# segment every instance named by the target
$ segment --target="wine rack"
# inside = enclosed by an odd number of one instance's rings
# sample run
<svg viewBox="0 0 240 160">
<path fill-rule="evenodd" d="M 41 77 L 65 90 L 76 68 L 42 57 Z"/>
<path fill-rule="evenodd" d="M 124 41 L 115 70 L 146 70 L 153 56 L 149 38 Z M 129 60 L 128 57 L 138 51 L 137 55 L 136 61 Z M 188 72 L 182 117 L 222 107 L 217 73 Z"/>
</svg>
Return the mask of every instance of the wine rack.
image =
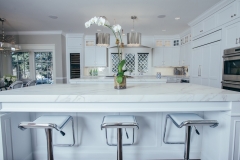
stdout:
<svg viewBox="0 0 240 160">
<path fill-rule="evenodd" d="M 72 79 L 76 78 L 80 78 L 80 72 L 81 74 L 80 65 L 80 53 L 70 53 L 70 78 Z"/>
</svg>

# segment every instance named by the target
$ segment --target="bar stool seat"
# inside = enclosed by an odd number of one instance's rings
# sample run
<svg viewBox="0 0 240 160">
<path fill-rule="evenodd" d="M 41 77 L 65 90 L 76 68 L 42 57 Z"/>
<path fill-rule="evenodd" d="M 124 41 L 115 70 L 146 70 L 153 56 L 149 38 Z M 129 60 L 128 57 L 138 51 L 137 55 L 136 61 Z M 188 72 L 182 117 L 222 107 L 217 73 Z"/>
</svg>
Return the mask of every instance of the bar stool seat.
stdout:
<svg viewBox="0 0 240 160">
<path fill-rule="evenodd" d="M 62 130 L 69 121 L 72 121 L 72 133 L 73 143 L 71 144 L 54 144 L 54 146 L 63 147 L 71 147 L 75 145 L 75 141 L 74 124 L 73 117 L 71 116 L 51 116 L 45 115 L 38 118 L 32 122 L 21 122 L 18 126 L 19 129 L 24 130 L 28 128 L 40 128 L 45 129 L 47 141 L 48 155 L 48 160 L 54 160 L 53 152 L 52 135 L 52 129 L 56 129 L 58 131 L 64 136 L 65 134 Z"/>
<path fill-rule="evenodd" d="M 109 116 L 104 116 L 101 126 L 101 129 L 105 128 L 106 140 L 107 145 L 112 146 L 117 146 L 117 160 L 121 160 L 123 159 L 122 152 L 122 146 L 131 145 L 134 143 L 134 129 L 139 129 L 139 127 L 135 117 L 134 116 L 124 115 L 107 115 Z M 132 143 L 127 143 L 123 144 L 122 141 L 122 129 L 125 128 L 132 128 L 133 130 L 133 138 Z M 117 144 L 112 144 L 108 142 L 107 132 L 107 128 L 117 128 Z M 128 137 L 127 131 L 126 133 L 127 137 Z"/>
<path fill-rule="evenodd" d="M 166 116 L 165 123 L 164 134 L 163 138 L 163 142 L 166 144 L 185 144 L 184 156 L 184 160 L 189 160 L 190 146 L 190 144 L 191 130 L 194 125 L 195 128 L 195 130 L 197 134 L 200 134 L 196 127 L 195 126 L 198 125 L 202 125 L 200 126 L 207 125 L 213 128 L 218 126 L 218 121 L 214 120 L 207 120 L 202 118 L 198 115 L 193 113 L 172 113 L 174 114 L 169 114 Z M 169 119 L 173 120 L 171 121 L 177 126 L 175 127 L 181 128 L 184 126 L 186 127 L 185 134 L 185 142 L 167 142 L 165 138 L 166 136 L 166 128 L 168 120 Z"/>
</svg>

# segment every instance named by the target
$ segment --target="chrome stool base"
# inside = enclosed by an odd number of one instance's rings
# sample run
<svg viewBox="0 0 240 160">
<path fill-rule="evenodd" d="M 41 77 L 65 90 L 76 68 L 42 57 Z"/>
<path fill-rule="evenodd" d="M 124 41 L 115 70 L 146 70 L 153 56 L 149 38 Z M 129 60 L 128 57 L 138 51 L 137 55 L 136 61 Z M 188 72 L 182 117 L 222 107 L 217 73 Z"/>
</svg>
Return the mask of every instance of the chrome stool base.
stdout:
<svg viewBox="0 0 240 160">
<path fill-rule="evenodd" d="M 166 116 L 165 123 L 164 131 L 163 142 L 166 144 L 183 144 L 185 145 L 184 150 L 184 160 L 189 160 L 190 148 L 190 143 L 192 127 L 194 127 L 197 125 L 207 125 L 213 128 L 218 126 L 218 122 L 215 120 L 205 120 L 196 114 L 190 113 L 175 113 L 173 114 L 169 114 Z M 184 126 L 185 126 L 185 142 L 167 142 L 165 138 L 166 136 L 166 128 L 168 120 L 169 119 L 171 119 L 173 123 L 174 123 L 176 127 L 181 128 Z M 198 130 L 196 128 L 196 133 L 199 134 Z"/>
<path fill-rule="evenodd" d="M 135 128 L 139 128 L 138 124 L 134 116 L 115 115 L 114 115 L 110 115 L 108 116 L 104 116 L 103 121 L 101 125 L 101 129 L 105 128 L 106 140 L 107 145 L 112 146 L 117 146 L 117 160 L 123 160 L 122 147 L 123 146 L 132 145 L 134 142 L 134 130 Z M 123 144 L 122 141 L 122 131 L 123 127 L 124 129 L 128 128 L 132 128 L 133 130 L 133 139 L 132 143 L 127 144 Z M 116 128 L 117 130 L 117 144 L 112 144 L 108 142 L 107 132 L 107 128 Z"/>
<path fill-rule="evenodd" d="M 42 116 L 38 118 L 33 122 L 21 122 L 18 126 L 19 129 L 24 130 L 28 128 L 41 128 L 45 129 L 47 144 L 47 156 L 48 160 L 54 160 L 53 151 L 53 146 L 64 147 L 71 147 L 75 145 L 75 141 L 74 124 L 73 117 L 71 116 Z M 64 127 L 70 120 L 72 121 L 72 125 L 73 143 L 71 144 L 57 144 L 53 145 L 52 129 L 56 129 L 58 131 L 64 136 L 65 134 L 62 130 Z"/>
</svg>

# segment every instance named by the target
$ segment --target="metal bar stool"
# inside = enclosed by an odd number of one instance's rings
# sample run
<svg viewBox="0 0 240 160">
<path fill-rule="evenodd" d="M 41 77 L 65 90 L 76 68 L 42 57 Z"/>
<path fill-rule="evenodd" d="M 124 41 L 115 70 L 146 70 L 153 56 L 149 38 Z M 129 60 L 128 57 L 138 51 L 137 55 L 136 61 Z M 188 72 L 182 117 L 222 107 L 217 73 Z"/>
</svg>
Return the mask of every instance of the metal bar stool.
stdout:
<svg viewBox="0 0 240 160">
<path fill-rule="evenodd" d="M 165 123 L 164 134 L 163 138 L 163 142 L 166 144 L 185 144 L 184 155 L 184 160 L 189 160 L 190 147 L 190 143 L 191 131 L 192 127 L 194 127 L 196 132 L 198 135 L 200 134 L 196 127 L 194 126 L 198 125 L 202 125 L 200 126 L 207 125 L 213 128 L 214 128 L 218 126 L 218 121 L 214 120 L 205 120 L 196 114 L 190 113 L 175 113 L 173 114 L 169 114 L 166 116 Z M 185 142 L 167 142 L 165 138 L 166 134 L 166 132 L 167 120 L 170 118 L 175 125 L 179 128 L 181 128 L 184 126 L 186 127 L 185 134 Z"/>
<path fill-rule="evenodd" d="M 105 128 L 106 140 L 107 145 L 112 146 L 117 146 L 117 160 L 123 160 L 122 151 L 122 146 L 132 145 L 134 142 L 134 129 L 136 128 L 140 129 L 139 128 L 138 124 L 134 116 L 122 115 L 107 115 L 109 116 L 104 116 L 101 126 L 101 129 Z M 132 128 L 133 130 L 133 139 L 131 143 L 125 144 L 122 143 L 122 129 L 125 128 L 127 138 L 128 138 L 128 134 L 127 133 L 126 128 Z M 108 142 L 107 132 L 107 128 L 117 128 L 117 144 L 112 144 Z"/>
<path fill-rule="evenodd" d="M 63 147 L 71 147 L 75 145 L 75 141 L 74 124 L 73 117 L 71 116 L 41 116 L 34 121 L 32 122 L 22 122 L 17 126 L 22 130 L 24 130 L 28 128 L 41 128 L 45 129 L 46 136 L 47 142 L 47 154 L 48 160 L 54 160 L 53 151 L 53 146 L 54 146 Z M 71 144 L 55 144 L 53 145 L 52 140 L 52 129 L 56 129 L 58 131 L 64 136 L 65 134 L 62 130 L 64 127 L 71 119 L 72 123 L 73 143 Z"/>
</svg>

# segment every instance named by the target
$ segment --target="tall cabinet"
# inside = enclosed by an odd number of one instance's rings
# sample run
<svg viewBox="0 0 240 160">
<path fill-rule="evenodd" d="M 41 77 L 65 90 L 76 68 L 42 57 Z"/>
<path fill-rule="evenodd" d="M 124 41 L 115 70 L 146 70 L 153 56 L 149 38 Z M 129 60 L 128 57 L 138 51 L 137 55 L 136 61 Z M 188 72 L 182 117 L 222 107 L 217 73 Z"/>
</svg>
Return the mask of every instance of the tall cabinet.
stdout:
<svg viewBox="0 0 240 160">
<path fill-rule="evenodd" d="M 192 56 L 191 75 L 191 83 L 195 84 L 199 84 L 207 86 L 211 86 L 213 87 L 220 88 L 221 87 L 220 78 L 220 74 L 219 70 L 221 61 L 221 49 L 220 51 L 221 46 L 221 42 L 220 41 L 213 43 L 192 49 Z"/>
<path fill-rule="evenodd" d="M 80 78 L 82 74 L 83 63 L 82 59 L 83 55 L 83 34 L 67 34 L 66 37 L 66 65 L 67 79 L 67 83 L 69 83 L 69 80 L 75 78 Z"/>
</svg>

